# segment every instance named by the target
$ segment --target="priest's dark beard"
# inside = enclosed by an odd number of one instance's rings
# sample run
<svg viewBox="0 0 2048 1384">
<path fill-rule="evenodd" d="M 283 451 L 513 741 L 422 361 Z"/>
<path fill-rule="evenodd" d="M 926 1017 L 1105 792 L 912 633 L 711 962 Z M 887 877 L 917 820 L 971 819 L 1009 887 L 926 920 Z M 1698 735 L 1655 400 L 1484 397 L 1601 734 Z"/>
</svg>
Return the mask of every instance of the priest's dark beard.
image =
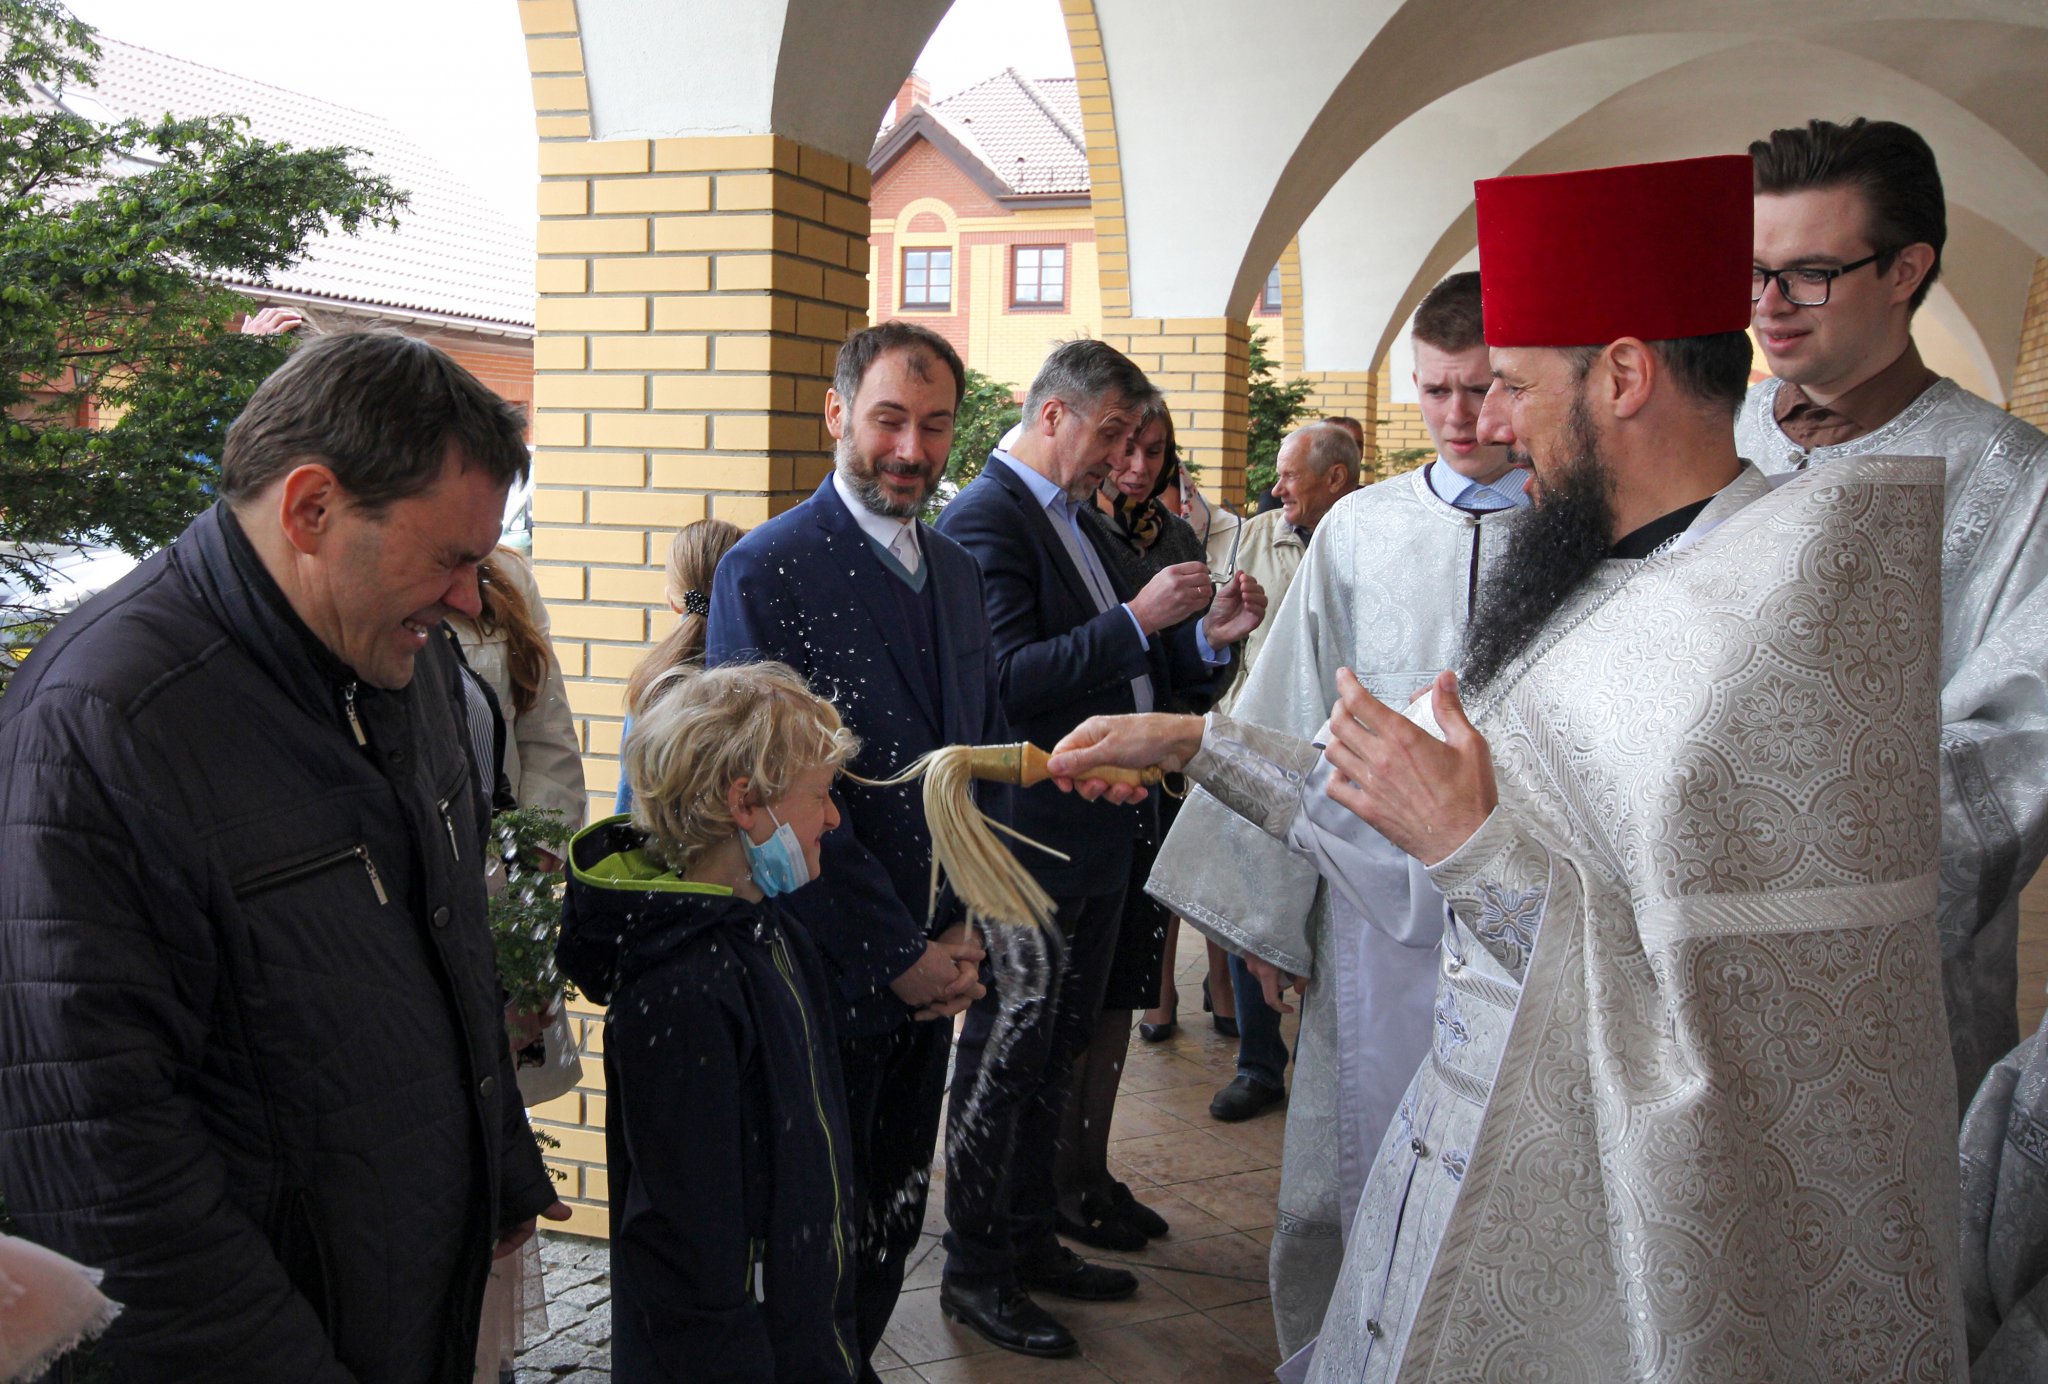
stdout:
<svg viewBox="0 0 2048 1384">
<path fill-rule="evenodd" d="M 1469 696 L 1483 691 L 1521 654 L 1562 603 L 1604 557 L 1613 543 L 1611 479 L 1601 457 L 1584 402 L 1575 399 L 1567 418 L 1565 441 L 1572 460 L 1542 482 L 1540 502 L 1514 524 L 1506 550 L 1480 591 L 1466 635 L 1459 681 Z"/>
</svg>

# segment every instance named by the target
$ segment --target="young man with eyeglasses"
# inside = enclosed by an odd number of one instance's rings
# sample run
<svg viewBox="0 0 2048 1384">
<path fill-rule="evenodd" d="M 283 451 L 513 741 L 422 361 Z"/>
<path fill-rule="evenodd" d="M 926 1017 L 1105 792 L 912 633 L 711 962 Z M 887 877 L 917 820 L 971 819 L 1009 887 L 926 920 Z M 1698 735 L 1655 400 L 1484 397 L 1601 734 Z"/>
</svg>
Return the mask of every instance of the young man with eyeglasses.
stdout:
<svg viewBox="0 0 2048 1384">
<path fill-rule="evenodd" d="M 2040 537 L 2039 515 L 2048 493 L 2048 436 L 1925 367 L 1911 339 L 1911 319 L 1939 275 L 1946 226 L 1945 199 L 1933 152 L 1918 133 L 1897 123 L 1859 119 L 1840 125 L 1817 120 L 1751 144 L 1755 191 L 1752 325 L 1775 377 L 1752 387 L 1737 423 L 1738 451 L 1768 473 L 1805 469 L 1854 455 L 1937 455 L 1947 460 L 1943 587 L 1942 875 L 1943 976 L 1961 1101 L 1967 1105 L 1991 1064 L 2016 1043 L 2016 945 L 2019 897 L 2048 846 L 2048 542 Z"/>
</svg>

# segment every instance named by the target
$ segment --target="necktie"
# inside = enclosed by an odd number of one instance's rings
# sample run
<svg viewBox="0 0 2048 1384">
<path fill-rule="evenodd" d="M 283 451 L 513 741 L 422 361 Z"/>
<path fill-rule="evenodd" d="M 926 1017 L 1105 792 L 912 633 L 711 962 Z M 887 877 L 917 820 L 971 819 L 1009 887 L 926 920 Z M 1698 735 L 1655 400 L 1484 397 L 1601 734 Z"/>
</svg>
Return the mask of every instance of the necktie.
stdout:
<svg viewBox="0 0 2048 1384">
<path fill-rule="evenodd" d="M 901 527 L 890 546 L 890 552 L 902 565 L 907 573 L 915 575 L 918 569 L 920 557 L 918 547 L 910 532 L 909 525 Z"/>
</svg>

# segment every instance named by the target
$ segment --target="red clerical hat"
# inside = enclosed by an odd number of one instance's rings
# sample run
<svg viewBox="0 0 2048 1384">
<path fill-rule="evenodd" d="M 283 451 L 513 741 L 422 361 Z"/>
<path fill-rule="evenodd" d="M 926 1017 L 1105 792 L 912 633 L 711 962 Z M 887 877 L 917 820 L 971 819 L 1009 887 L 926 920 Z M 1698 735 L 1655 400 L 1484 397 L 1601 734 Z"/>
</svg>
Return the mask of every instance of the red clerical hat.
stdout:
<svg viewBox="0 0 2048 1384">
<path fill-rule="evenodd" d="M 1652 341 L 1744 330 L 1750 319 L 1749 281 L 1752 262 L 1752 165 L 1742 154 L 1542 175 L 1498 178 L 1475 183 L 1486 344 L 1501 347 L 1602 345 L 1625 336 Z"/>
</svg>

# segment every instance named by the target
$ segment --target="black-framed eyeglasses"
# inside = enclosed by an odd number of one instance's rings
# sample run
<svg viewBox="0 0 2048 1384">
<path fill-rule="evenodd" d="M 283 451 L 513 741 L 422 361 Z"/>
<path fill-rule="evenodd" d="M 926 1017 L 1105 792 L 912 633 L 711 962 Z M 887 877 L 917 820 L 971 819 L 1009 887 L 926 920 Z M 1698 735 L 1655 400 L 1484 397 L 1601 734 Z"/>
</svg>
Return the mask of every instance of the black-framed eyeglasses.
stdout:
<svg viewBox="0 0 2048 1384">
<path fill-rule="evenodd" d="M 1771 282 L 1775 280 L 1782 297 L 1793 306 L 1824 306 L 1829 302 L 1834 279 L 1884 258 L 1885 252 L 1881 251 L 1834 268 L 1804 266 L 1779 269 L 1752 266 L 1752 303 L 1761 301 Z"/>
</svg>

